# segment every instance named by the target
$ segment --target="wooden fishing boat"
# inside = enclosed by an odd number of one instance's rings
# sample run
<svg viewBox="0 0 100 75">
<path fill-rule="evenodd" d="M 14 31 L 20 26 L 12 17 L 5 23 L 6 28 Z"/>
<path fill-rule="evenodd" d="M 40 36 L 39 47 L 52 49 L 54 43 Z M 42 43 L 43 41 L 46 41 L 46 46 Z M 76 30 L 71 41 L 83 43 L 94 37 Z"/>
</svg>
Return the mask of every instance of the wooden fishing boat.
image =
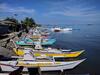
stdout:
<svg viewBox="0 0 100 75">
<path fill-rule="evenodd" d="M 25 67 L 23 71 L 28 71 L 27 68 L 28 68 L 32 67 L 30 68 L 35 67 L 40 67 L 40 70 L 43 71 L 56 71 L 54 70 L 58 71 L 56 70 L 62 70 L 60 71 L 68 69 L 72 69 L 78 65 L 86 59 L 82 59 L 82 60 L 71 61 L 63 62 L 54 62 L 56 63 L 52 62 L 36 62 L 32 61 L 34 62 L 30 61 L 18 61 L 20 62 L 14 61 L 0 61 L 0 64 L 2 71 L 12 71 L 16 70 L 19 66 L 24 66 Z M 15 63 L 15 64 L 14 65 L 14 63 Z M 19 64 L 16 64 L 17 63 Z"/>
<path fill-rule="evenodd" d="M 33 55 L 31 52 L 31 50 L 27 50 L 24 55 L 24 56 L 18 59 L 19 60 L 14 60 L 10 61 L 12 60 L 8 61 L 0 61 L 0 64 L 2 71 L 12 71 L 16 70 L 19 66 L 23 66 L 24 68 L 25 69 L 22 71 L 27 71 L 27 68 L 38 67 L 39 67 L 41 71 L 49 71 L 62 70 L 60 71 L 67 69 L 72 69 L 78 65 L 85 60 L 85 59 L 73 61 L 55 61 L 54 57 L 46 57 L 42 59 L 43 58 L 38 58 L 34 56 Z"/>
<path fill-rule="evenodd" d="M 43 71 L 53 71 L 62 70 L 60 71 L 68 69 L 72 69 L 78 65 L 86 59 L 82 59 L 82 60 L 71 61 L 63 62 L 54 62 L 56 63 L 52 62 L 41 62 L 27 61 L 18 61 L 20 62 L 14 61 L 0 61 L 0 64 L 2 71 L 12 71 L 16 70 L 19 66 L 24 66 L 25 67 L 23 71 L 28 71 L 27 68 L 28 68 L 32 67 L 30 68 L 35 67 L 40 67 L 40 70 Z M 17 63 L 19 64 L 13 64 L 14 62 Z"/>
<path fill-rule="evenodd" d="M 16 41 L 17 46 L 18 45 L 25 46 L 29 45 L 33 45 L 39 41 L 34 41 L 29 38 L 25 38 L 27 39 Z M 54 39 L 43 39 L 40 41 L 38 42 L 41 42 L 41 45 L 50 45 L 54 44 L 56 40 Z"/>
<path fill-rule="evenodd" d="M 36 42 L 41 42 L 41 45 L 51 45 L 55 43 L 56 41 L 56 39 L 41 39 L 41 41 L 37 41 L 35 42 L 34 40 L 34 44 L 38 43 Z"/>
<path fill-rule="evenodd" d="M 32 49 L 34 54 L 34 56 L 41 56 L 39 57 L 45 56 L 58 57 L 77 57 L 85 51 L 86 50 L 75 51 L 71 52 L 73 51 L 66 50 L 66 53 L 64 50 L 64 52 L 61 50 L 54 49 L 48 50 L 49 49 L 41 50 L 36 50 Z M 17 55 L 22 56 L 24 55 L 25 48 L 23 51 L 23 49 L 19 49 L 13 48 L 14 51 Z"/>
</svg>

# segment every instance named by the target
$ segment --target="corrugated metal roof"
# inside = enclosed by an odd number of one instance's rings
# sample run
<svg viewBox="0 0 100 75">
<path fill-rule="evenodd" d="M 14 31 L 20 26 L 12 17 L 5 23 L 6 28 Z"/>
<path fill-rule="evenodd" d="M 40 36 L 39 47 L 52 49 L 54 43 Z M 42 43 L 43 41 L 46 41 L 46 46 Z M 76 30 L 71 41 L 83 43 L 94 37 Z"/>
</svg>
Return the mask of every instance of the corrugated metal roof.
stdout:
<svg viewBox="0 0 100 75">
<path fill-rule="evenodd" d="M 14 22 L 1 20 L 0 23 L 0 24 L 7 25 L 14 25 L 15 23 Z"/>
</svg>

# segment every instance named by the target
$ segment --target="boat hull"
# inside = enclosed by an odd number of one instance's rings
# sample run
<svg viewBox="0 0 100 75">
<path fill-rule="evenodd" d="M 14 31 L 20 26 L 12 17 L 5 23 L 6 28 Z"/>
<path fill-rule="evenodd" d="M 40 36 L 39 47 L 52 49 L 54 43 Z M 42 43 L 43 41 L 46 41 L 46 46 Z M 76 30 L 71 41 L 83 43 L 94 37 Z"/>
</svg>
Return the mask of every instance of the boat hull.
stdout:
<svg viewBox="0 0 100 75">
<path fill-rule="evenodd" d="M 40 71 L 55 71 L 59 70 L 64 71 L 62 70 L 72 69 L 84 61 L 86 59 L 81 59 L 83 60 L 72 61 L 64 62 L 60 62 L 60 64 L 47 65 L 43 65 L 48 63 L 44 62 L 44 64 L 41 63 L 43 62 L 39 63 L 38 62 L 38 66 L 36 63 L 34 67 L 31 63 L 31 66 L 28 64 L 18 65 L 14 67 L 13 67 L 10 65 L 12 64 L 8 65 L 10 63 L 8 63 L 4 61 L 0 62 L 0 64 L 2 71 L 12 71 L 16 70 L 19 66 L 24 66 L 23 72 L 24 71 L 28 71 L 27 68 L 32 68 L 32 67 L 35 68 L 33 67 L 37 68 L 35 67 L 40 68 Z M 2 64 L 3 62 L 3 66 Z M 5 66 L 5 64 L 6 64 L 6 65 Z M 40 64 L 42 65 L 39 65 Z"/>
</svg>

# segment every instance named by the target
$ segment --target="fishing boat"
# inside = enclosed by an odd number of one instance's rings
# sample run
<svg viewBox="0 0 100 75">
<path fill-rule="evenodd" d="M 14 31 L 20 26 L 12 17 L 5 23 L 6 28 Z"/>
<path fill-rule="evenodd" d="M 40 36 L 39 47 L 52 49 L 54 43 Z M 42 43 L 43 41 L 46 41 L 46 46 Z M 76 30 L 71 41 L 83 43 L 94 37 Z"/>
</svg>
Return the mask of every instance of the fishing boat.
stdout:
<svg viewBox="0 0 100 75">
<path fill-rule="evenodd" d="M 16 44 L 25 46 L 28 45 L 33 45 L 33 40 L 32 40 L 29 38 L 25 38 L 27 37 L 23 38 L 22 38 L 18 41 L 16 41 Z"/>
<path fill-rule="evenodd" d="M 19 45 L 33 45 L 38 42 L 41 42 L 41 45 L 50 45 L 54 44 L 56 40 L 54 39 L 43 39 L 40 41 L 34 41 L 29 38 L 26 38 L 23 40 L 16 41 L 16 44 Z"/>
<path fill-rule="evenodd" d="M 17 61 L 19 62 L 15 61 L 0 61 L 0 64 L 2 71 L 12 71 L 16 70 L 19 66 L 24 66 L 25 67 L 23 71 L 28 71 L 27 68 L 28 68 L 32 67 L 30 68 L 35 67 L 40 67 L 40 70 L 43 71 L 53 71 L 62 70 L 60 71 L 68 69 L 72 69 L 78 65 L 86 59 L 82 59 L 82 60 L 71 61 L 63 62 L 54 62 L 56 63 L 52 62 L 42 62 L 44 61 L 40 62 L 36 62 L 32 61 L 34 62 L 30 61 Z M 19 64 L 16 64 L 17 63 Z"/>
<path fill-rule="evenodd" d="M 77 57 L 82 54 L 85 50 L 75 51 L 71 52 L 73 51 L 67 50 L 66 51 L 66 52 L 62 50 L 64 49 L 57 50 L 59 49 L 49 49 L 45 48 L 47 49 L 42 50 L 44 49 L 40 50 L 38 50 L 30 49 L 33 50 L 34 54 L 34 56 L 38 57 L 37 56 L 42 57 L 46 56 L 45 57 L 47 56 L 54 57 L 65 57 L 69 58 L 73 57 Z M 24 54 L 25 49 L 23 50 L 24 49 L 19 49 L 13 48 L 13 51 L 17 54 L 15 55 L 23 56 Z M 27 50 L 27 49 L 26 48 L 26 50 Z"/>
<path fill-rule="evenodd" d="M 32 36 L 31 39 L 37 39 L 41 38 L 40 30 L 36 29 L 34 29 L 31 36 Z"/>
<path fill-rule="evenodd" d="M 62 31 L 61 30 L 61 28 L 57 27 L 56 28 L 52 28 L 51 31 L 58 32 Z"/>
<path fill-rule="evenodd" d="M 58 32 L 70 31 L 72 31 L 72 28 L 62 28 L 58 27 L 60 28 L 52 28 L 51 31 Z"/>
<path fill-rule="evenodd" d="M 34 41 L 34 45 L 35 44 L 39 42 L 41 42 L 41 45 L 51 45 L 55 43 L 56 41 L 56 39 L 39 39 L 38 41 Z"/>
<path fill-rule="evenodd" d="M 12 60 L 8 61 L 0 61 L 0 64 L 2 71 L 13 71 L 17 69 L 18 67 L 23 66 L 24 67 L 23 71 L 27 71 L 27 68 L 35 68 L 33 67 L 37 68 L 35 67 L 40 68 L 41 71 L 53 71 L 57 70 L 55 71 L 60 70 L 62 71 L 68 69 L 72 69 L 78 65 L 85 60 L 87 59 L 83 59 L 74 61 L 55 61 L 54 57 L 46 57 L 42 59 L 43 58 L 38 58 L 32 55 L 34 54 L 30 53 L 33 51 L 31 50 L 26 50 L 24 56 L 22 57 L 17 60 L 14 60 L 10 61 Z"/>
<path fill-rule="evenodd" d="M 47 32 L 41 32 L 41 35 L 43 36 L 47 36 L 51 33 Z"/>
</svg>

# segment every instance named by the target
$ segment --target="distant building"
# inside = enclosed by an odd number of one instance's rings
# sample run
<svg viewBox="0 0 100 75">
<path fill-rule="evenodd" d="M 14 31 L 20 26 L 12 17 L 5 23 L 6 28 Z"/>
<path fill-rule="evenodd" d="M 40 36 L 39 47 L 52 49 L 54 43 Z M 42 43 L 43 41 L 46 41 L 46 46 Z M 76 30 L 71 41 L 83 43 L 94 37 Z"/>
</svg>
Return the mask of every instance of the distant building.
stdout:
<svg viewBox="0 0 100 75">
<path fill-rule="evenodd" d="M 15 24 L 14 23 L 10 21 L 8 21 L 0 20 L 0 35 L 2 35 L 10 32 L 11 26 Z"/>
</svg>

